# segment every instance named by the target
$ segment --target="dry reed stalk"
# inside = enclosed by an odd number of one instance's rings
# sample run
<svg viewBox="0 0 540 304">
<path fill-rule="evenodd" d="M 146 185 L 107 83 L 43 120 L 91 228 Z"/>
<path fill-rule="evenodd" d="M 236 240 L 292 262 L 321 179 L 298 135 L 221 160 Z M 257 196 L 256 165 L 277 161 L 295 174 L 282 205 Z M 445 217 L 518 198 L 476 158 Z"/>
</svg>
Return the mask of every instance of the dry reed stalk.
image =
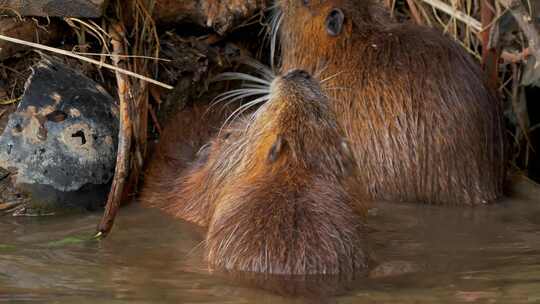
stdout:
<svg viewBox="0 0 540 304">
<path fill-rule="evenodd" d="M 150 78 L 133 72 L 128 70 L 116 67 L 112 65 L 79 55 L 73 52 L 65 50 L 47 46 L 37 43 L 35 43 L 3 35 L 0 35 L 0 40 L 8 41 L 14 43 L 20 44 L 32 47 L 41 50 L 43 50 L 70 57 L 94 64 L 98 66 L 107 68 L 116 72 L 140 79 L 147 82 L 163 87 L 167 89 L 173 89 L 173 87 L 169 85 Z"/>
<path fill-rule="evenodd" d="M 149 88 L 146 82 L 135 82 L 120 76 L 117 72 L 117 78 L 121 110 L 121 118 L 117 164 L 115 175 L 103 217 L 98 227 L 98 232 L 96 236 L 101 237 L 106 236 L 112 228 L 121 203 L 127 200 L 131 194 L 135 193 L 147 150 L 147 132 L 149 109 Z M 119 26 L 114 27 L 118 30 L 112 32 L 110 36 L 124 33 L 122 37 L 116 36 L 113 45 L 115 63 L 125 69 L 130 70 L 142 75 L 150 74 L 152 61 L 156 69 L 154 74 L 157 75 L 157 66 L 159 55 L 159 40 L 155 25 L 150 13 L 154 5 L 154 0 L 131 0 L 129 9 L 134 14 L 129 17 L 132 31 L 128 32 L 123 26 L 121 33 Z M 123 20 L 122 7 L 127 4 L 116 1 L 116 11 L 118 20 Z M 122 43 L 131 37 L 130 43 L 132 47 L 128 49 L 128 44 L 120 45 L 117 40 L 122 38 Z M 119 62 L 119 54 L 133 54 L 124 61 Z"/>
<path fill-rule="evenodd" d="M 133 129 L 131 114 L 133 110 L 131 105 L 132 101 L 131 89 L 126 75 L 117 72 L 116 75 L 118 90 L 118 94 L 120 109 L 120 119 L 118 141 L 117 157 L 115 171 L 104 214 L 98 226 L 96 236 L 97 238 L 106 236 L 112 228 L 121 202 L 123 198 L 126 181 L 130 171 L 130 164 Z M 110 25 L 111 42 L 113 49 L 113 54 L 112 61 L 115 66 L 120 66 L 124 65 L 120 58 L 114 55 L 125 53 L 124 41 L 122 33 L 124 32 L 122 23 L 118 22 Z"/>
<path fill-rule="evenodd" d="M 406 0 L 410 10 L 413 18 L 417 24 L 422 25 L 424 24 L 422 17 L 418 9 L 416 4 L 415 4 L 414 0 Z"/>
<path fill-rule="evenodd" d="M 482 47 L 482 66 L 487 76 L 489 85 L 492 89 L 496 89 L 498 86 L 498 77 L 499 73 L 498 69 L 499 53 L 497 49 L 490 47 L 490 38 L 491 28 L 495 19 L 495 13 L 494 0 L 480 0 L 481 6 L 481 21 L 483 30 L 479 34 L 481 39 Z"/>
<path fill-rule="evenodd" d="M 482 28 L 481 22 L 470 16 L 462 12 L 443 2 L 438 0 L 420 0 L 439 10 L 456 19 L 464 23 L 468 26 L 472 28 L 476 32 L 481 32 Z"/>
</svg>

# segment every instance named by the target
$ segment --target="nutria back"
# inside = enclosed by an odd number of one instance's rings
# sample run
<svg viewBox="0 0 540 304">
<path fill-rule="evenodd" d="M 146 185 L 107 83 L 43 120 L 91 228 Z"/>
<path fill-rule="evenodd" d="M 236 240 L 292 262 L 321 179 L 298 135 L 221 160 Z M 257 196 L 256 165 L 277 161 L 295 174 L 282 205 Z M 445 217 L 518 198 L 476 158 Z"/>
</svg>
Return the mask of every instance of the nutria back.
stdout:
<svg viewBox="0 0 540 304">
<path fill-rule="evenodd" d="M 371 200 L 423 202 L 438 204 L 473 205 L 492 202 L 501 196 L 505 169 L 502 111 L 498 100 L 488 88 L 479 67 L 458 44 L 434 30 L 409 24 L 397 24 L 388 18 L 382 7 L 371 1 L 355 0 L 317 1 L 281 0 L 282 19 L 280 31 L 282 68 L 299 67 L 311 72 L 321 70 L 321 78 L 329 77 L 325 92 L 335 101 L 332 106 L 350 141 L 360 170 L 360 178 Z"/>
</svg>

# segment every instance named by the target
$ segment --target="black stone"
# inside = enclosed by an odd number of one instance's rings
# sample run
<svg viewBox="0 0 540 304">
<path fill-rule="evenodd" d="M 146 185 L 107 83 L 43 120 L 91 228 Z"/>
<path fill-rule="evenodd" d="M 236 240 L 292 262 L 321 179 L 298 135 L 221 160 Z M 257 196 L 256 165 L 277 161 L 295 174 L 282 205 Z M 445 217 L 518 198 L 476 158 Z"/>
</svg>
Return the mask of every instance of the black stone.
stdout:
<svg viewBox="0 0 540 304">
<path fill-rule="evenodd" d="M 46 57 L 32 68 L 33 73 L 27 81 L 23 98 L 16 111 L 10 115 L 8 124 L 0 138 L 0 166 L 16 172 L 15 186 L 30 194 L 32 206 L 45 207 L 72 206 L 90 208 L 104 203 L 114 171 L 116 156 L 118 125 L 118 107 L 115 101 L 100 85 L 78 72 L 51 58 Z"/>
</svg>

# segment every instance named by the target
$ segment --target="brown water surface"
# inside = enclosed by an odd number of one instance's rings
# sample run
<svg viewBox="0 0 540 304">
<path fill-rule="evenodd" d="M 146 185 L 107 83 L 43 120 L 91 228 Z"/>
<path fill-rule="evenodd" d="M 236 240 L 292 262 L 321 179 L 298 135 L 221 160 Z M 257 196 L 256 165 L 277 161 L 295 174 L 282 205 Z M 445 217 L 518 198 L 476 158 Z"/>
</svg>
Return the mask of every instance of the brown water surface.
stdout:
<svg viewBox="0 0 540 304">
<path fill-rule="evenodd" d="M 266 286 L 270 291 L 225 276 L 209 274 L 201 257 L 200 243 L 202 239 L 199 229 L 153 210 L 134 205 L 122 209 L 111 237 L 101 241 L 90 240 L 101 214 L 95 213 L 55 217 L 27 218 L 2 217 L 0 224 L 0 302 L 19 303 L 25 302 L 86 303 L 371 303 L 540 303 L 540 191 L 533 189 L 521 190 L 528 198 L 511 197 L 496 205 L 480 208 L 459 208 L 424 206 L 411 204 L 378 204 L 369 217 L 371 248 L 383 266 L 369 278 L 361 278 L 348 284 L 322 281 L 311 286 L 313 293 L 294 297 L 283 295 L 280 289 L 295 285 L 285 281 Z"/>
</svg>

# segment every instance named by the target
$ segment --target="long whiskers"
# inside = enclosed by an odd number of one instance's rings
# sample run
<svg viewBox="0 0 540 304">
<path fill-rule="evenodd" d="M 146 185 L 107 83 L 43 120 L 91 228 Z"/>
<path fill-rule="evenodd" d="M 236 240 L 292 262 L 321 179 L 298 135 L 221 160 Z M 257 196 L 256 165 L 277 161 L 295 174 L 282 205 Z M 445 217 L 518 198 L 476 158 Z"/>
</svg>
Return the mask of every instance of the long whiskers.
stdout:
<svg viewBox="0 0 540 304">
<path fill-rule="evenodd" d="M 233 120 L 237 117 L 238 117 L 251 108 L 256 106 L 257 105 L 265 102 L 269 100 L 270 98 L 270 94 L 266 94 L 268 95 L 265 95 L 250 101 L 245 104 L 244 104 L 231 113 L 227 118 L 220 129 L 219 133 Z"/>
<path fill-rule="evenodd" d="M 328 68 L 329 64 L 326 62 L 324 62 L 322 67 L 319 67 L 319 63 L 313 76 L 314 78 L 319 79 L 323 72 Z"/>
<path fill-rule="evenodd" d="M 321 80 L 320 81 L 321 84 L 323 84 L 332 79 L 338 76 L 343 73 L 343 71 L 339 71 L 341 72 L 338 72 Z"/>
<path fill-rule="evenodd" d="M 237 120 L 237 118 L 247 111 L 270 99 L 271 84 L 276 76 L 270 68 L 255 60 L 248 57 L 240 58 L 239 62 L 248 66 L 255 70 L 255 75 L 238 72 L 228 72 L 217 75 L 212 81 L 233 80 L 239 80 L 243 82 L 241 88 L 235 89 L 222 93 L 215 97 L 210 106 L 209 110 L 218 104 L 223 103 L 227 106 L 235 102 L 245 99 L 251 99 L 233 111 L 226 119 L 220 129 L 219 134 L 226 127 L 230 127 L 230 123 Z M 251 116 L 247 121 L 252 121 Z"/>
<path fill-rule="evenodd" d="M 332 90 L 348 90 L 348 91 L 352 90 L 352 88 L 344 87 L 325 87 L 324 89 L 325 91 Z"/>
<path fill-rule="evenodd" d="M 269 67 L 254 59 L 249 57 L 243 57 L 237 61 L 241 63 L 251 67 L 254 68 L 256 73 L 260 75 L 264 79 L 271 82 L 275 77 L 274 73 Z"/>
<path fill-rule="evenodd" d="M 280 8 L 276 5 L 271 18 L 270 27 L 271 25 L 270 32 L 270 62 L 272 69 L 277 69 L 277 67 L 275 63 L 276 52 L 277 48 L 277 39 L 279 31 L 279 29 L 282 23 L 283 19 L 283 12 L 279 9 Z"/>
<path fill-rule="evenodd" d="M 268 85 L 268 87 L 271 83 L 271 81 L 266 79 L 256 78 L 258 77 L 249 74 L 237 72 L 226 72 L 218 75 L 211 81 L 213 82 L 217 81 L 232 80 L 241 80 L 254 82 L 259 84 Z"/>
<path fill-rule="evenodd" d="M 271 82 L 274 77 L 270 70 L 261 64 L 254 61 L 246 62 L 246 63 L 253 67 L 258 68 L 258 71 L 264 79 L 249 74 L 236 72 L 231 72 L 223 73 L 215 77 L 212 81 L 229 80 L 240 80 L 245 82 L 242 88 L 232 90 L 222 93 L 215 97 L 210 105 L 209 109 L 212 109 L 216 105 L 225 101 L 225 106 L 227 106 L 234 102 L 247 98 L 258 97 L 269 95 Z"/>
</svg>

